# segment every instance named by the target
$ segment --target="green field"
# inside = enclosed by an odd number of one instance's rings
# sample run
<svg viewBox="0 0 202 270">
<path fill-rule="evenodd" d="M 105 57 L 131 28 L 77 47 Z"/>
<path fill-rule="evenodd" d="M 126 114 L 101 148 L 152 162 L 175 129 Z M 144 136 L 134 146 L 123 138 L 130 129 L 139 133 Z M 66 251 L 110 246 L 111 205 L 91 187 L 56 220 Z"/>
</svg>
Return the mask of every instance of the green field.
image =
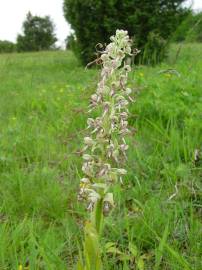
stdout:
<svg viewBox="0 0 202 270">
<path fill-rule="evenodd" d="M 77 201 L 79 182 L 82 175 L 81 169 L 82 159 L 79 153 L 83 143 L 83 137 L 87 134 L 86 123 L 90 95 L 94 92 L 99 78 L 99 69 L 83 70 L 71 52 L 43 52 L 41 53 L 32 53 L 0 55 L 0 264 L 0 270 L 17 270 L 20 264 L 28 266 L 30 270 L 57 270 L 74 269 L 81 243 L 83 223 L 87 214 L 83 204 Z M 103 248 L 107 242 L 115 242 L 118 249 L 125 254 L 121 260 L 120 256 L 103 252 L 104 270 L 114 269 L 165 270 L 202 270 L 202 264 L 202 149 L 202 45 L 196 44 L 183 45 L 176 62 L 177 46 L 173 46 L 166 62 L 156 67 L 134 67 L 130 75 L 129 85 L 133 88 L 136 101 L 130 108 L 130 125 L 132 132 L 128 138 L 129 146 L 127 168 L 128 172 L 123 185 L 114 186 L 116 207 L 107 218 L 102 242 Z M 128 247 L 132 244 L 136 246 L 137 254 L 133 260 L 128 260 Z M 141 257 L 144 262 L 144 269 L 141 265 Z"/>
</svg>

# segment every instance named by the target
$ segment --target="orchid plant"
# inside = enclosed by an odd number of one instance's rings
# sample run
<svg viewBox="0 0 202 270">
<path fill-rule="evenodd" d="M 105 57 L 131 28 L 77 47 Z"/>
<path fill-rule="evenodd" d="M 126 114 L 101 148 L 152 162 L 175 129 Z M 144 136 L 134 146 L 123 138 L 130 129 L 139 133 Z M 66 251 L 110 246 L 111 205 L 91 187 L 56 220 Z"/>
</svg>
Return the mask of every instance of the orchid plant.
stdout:
<svg viewBox="0 0 202 270">
<path fill-rule="evenodd" d="M 128 148 L 125 137 L 129 133 L 128 124 L 128 103 L 133 100 L 130 95 L 133 91 L 127 85 L 128 74 L 132 68 L 126 62 L 127 57 L 132 55 L 131 42 L 127 31 L 121 30 L 117 30 L 115 35 L 110 38 L 111 42 L 101 54 L 102 67 L 100 83 L 98 83 L 96 92 L 91 97 L 90 112 L 95 110 L 101 114 L 95 118 L 89 118 L 87 122 L 89 133 L 84 139 L 83 160 L 84 160 L 82 168 L 84 175 L 80 182 L 79 199 L 87 201 L 87 208 L 91 213 L 91 219 L 86 225 L 85 229 L 84 252 L 84 261 L 80 260 L 78 269 L 92 270 L 93 269 L 102 269 L 99 247 L 99 238 L 101 233 L 102 223 L 104 215 L 108 215 L 110 211 L 114 206 L 113 193 L 110 191 L 112 186 L 120 180 L 122 183 L 122 178 L 127 172 L 122 166 L 127 157 L 126 152 Z M 138 53 L 138 50 L 133 53 Z"/>
</svg>

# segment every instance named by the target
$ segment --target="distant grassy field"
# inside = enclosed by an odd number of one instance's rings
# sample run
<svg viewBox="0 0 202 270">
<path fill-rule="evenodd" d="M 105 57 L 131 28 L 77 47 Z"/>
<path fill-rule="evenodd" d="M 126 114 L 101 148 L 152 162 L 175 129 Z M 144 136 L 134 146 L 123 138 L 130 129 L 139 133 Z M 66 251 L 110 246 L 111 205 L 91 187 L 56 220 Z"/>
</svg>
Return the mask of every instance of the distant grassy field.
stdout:
<svg viewBox="0 0 202 270">
<path fill-rule="evenodd" d="M 86 212 L 83 205 L 77 201 L 77 195 L 79 180 L 82 175 L 81 168 L 81 158 L 79 154 L 86 131 L 87 108 L 90 96 L 95 89 L 99 74 L 97 69 L 83 70 L 71 52 L 44 52 L 20 54 L 0 55 L 0 270 L 17 270 L 20 264 L 28 266 L 30 270 L 56 270 L 73 269 L 77 259 L 83 223 Z M 111 216 L 106 219 L 103 246 L 108 242 L 116 242 L 118 248 L 126 255 L 121 258 L 113 254 L 104 254 L 105 270 L 113 269 L 166 270 L 202 270 L 202 121 L 202 44 L 188 44 L 183 47 L 176 62 L 177 47 L 173 45 L 167 62 L 155 67 L 135 67 L 131 73 L 129 83 L 134 90 L 136 101 L 131 107 L 130 125 L 132 132 L 128 139 L 130 146 L 127 166 L 128 174 L 124 181 L 124 185 L 114 187 L 116 206 Z M 128 243 L 133 243 L 137 249 L 137 254 L 132 262 L 128 260 Z M 144 268 L 140 260 L 140 256 L 144 262 Z"/>
</svg>

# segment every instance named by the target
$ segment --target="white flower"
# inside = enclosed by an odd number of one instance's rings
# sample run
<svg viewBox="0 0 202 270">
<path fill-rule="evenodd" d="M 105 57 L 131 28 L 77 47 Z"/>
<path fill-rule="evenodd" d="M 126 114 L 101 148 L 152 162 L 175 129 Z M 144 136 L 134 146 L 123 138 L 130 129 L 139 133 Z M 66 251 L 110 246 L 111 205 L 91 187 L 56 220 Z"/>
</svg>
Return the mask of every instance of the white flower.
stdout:
<svg viewBox="0 0 202 270">
<path fill-rule="evenodd" d="M 84 184 L 89 184 L 90 182 L 91 181 L 87 178 L 83 178 L 79 181 Z"/>
<path fill-rule="evenodd" d="M 105 214 L 114 206 L 113 195 L 109 190 L 110 186 L 118 181 L 118 178 L 122 183 L 122 176 L 128 172 L 124 169 L 119 167 L 119 163 L 126 157 L 126 153 L 128 146 L 125 141 L 124 137 L 129 131 L 127 127 L 128 125 L 128 111 L 127 107 L 130 100 L 132 100 L 130 96 L 132 91 L 127 85 L 128 72 L 131 70 L 131 67 L 125 63 L 126 56 L 131 54 L 131 43 L 127 31 L 121 30 L 117 30 L 115 35 L 110 38 L 111 42 L 105 49 L 101 56 L 102 64 L 101 79 L 97 86 L 96 93 L 92 94 L 91 98 L 90 111 L 97 109 L 98 117 L 92 118 L 88 118 L 87 123 L 90 135 L 85 137 L 84 140 L 85 145 L 83 157 L 84 161 L 82 169 L 86 177 L 81 179 L 79 198 L 86 199 L 88 202 L 88 209 L 92 210 L 96 201 L 102 198 L 104 202 L 103 210 Z M 114 167 L 116 163 L 117 168 Z"/>
<path fill-rule="evenodd" d="M 83 157 L 84 160 L 87 161 L 92 161 L 93 159 L 93 157 L 92 156 L 88 154 L 84 154 Z"/>
<path fill-rule="evenodd" d="M 94 140 L 90 137 L 85 137 L 84 139 L 84 143 L 89 146 L 93 146 L 94 144 Z"/>
<path fill-rule="evenodd" d="M 116 170 L 118 174 L 123 175 L 127 174 L 127 171 L 124 169 L 116 169 Z"/>
</svg>

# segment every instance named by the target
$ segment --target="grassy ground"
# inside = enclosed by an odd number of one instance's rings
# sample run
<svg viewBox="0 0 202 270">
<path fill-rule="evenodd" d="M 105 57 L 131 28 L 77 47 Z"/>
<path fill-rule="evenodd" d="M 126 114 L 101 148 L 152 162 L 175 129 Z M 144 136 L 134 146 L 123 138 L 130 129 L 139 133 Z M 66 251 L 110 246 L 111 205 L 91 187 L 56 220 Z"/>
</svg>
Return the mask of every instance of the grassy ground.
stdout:
<svg viewBox="0 0 202 270">
<path fill-rule="evenodd" d="M 81 176 L 81 158 L 79 153 L 86 130 L 87 108 L 90 95 L 94 91 L 98 77 L 97 70 L 84 70 L 70 52 L 45 52 L 43 53 L 0 55 L 0 217 L 0 270 L 15 270 L 21 264 L 30 266 L 29 270 L 56 270 L 73 269 L 77 257 L 80 240 L 82 236 L 82 226 L 86 213 L 82 204 L 77 202 L 77 195 L 79 180 Z M 130 123 L 132 134 L 128 139 L 130 146 L 127 168 L 129 172 L 123 186 L 114 187 L 116 206 L 111 216 L 106 219 L 103 246 L 108 242 L 114 242 L 124 255 L 108 254 L 104 253 L 105 269 L 174 270 L 190 269 L 201 270 L 202 242 L 202 195 L 201 191 L 202 173 L 202 119 L 202 93 L 201 89 L 202 79 L 202 45 L 195 44 L 184 46 L 175 64 L 175 57 L 177 48 L 173 47 L 167 62 L 157 67 L 138 67 L 131 73 L 129 84 L 135 89 L 136 103 L 131 106 Z M 128 256 L 132 245 L 135 254 L 129 262 Z M 168 71 L 169 67 L 178 71 L 176 72 Z"/>
</svg>

